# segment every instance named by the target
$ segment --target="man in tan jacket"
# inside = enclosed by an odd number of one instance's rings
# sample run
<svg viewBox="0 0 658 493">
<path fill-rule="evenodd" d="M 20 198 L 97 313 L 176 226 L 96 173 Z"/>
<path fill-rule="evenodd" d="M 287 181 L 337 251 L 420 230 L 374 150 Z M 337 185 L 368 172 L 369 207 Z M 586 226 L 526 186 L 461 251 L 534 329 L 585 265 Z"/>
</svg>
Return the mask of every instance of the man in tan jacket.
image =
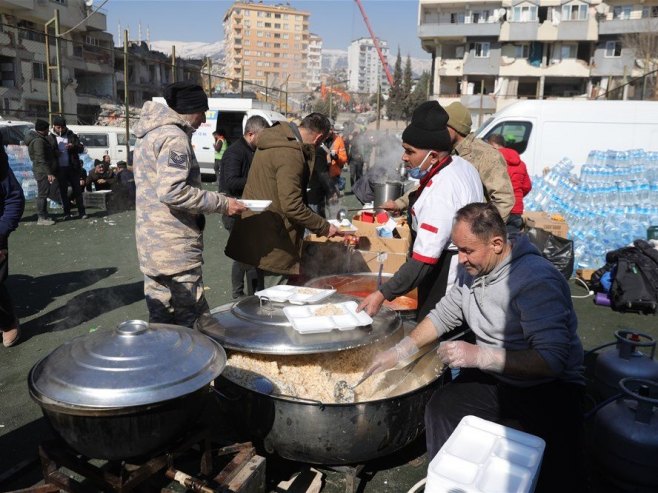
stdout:
<svg viewBox="0 0 658 493">
<path fill-rule="evenodd" d="M 201 189 L 201 174 L 191 143 L 191 135 L 205 120 L 205 112 L 208 108 L 207 98 L 202 88 L 189 82 L 177 82 L 166 87 L 164 93 L 167 106 L 153 102 L 144 103 L 140 120 L 133 129 L 138 140 L 134 153 L 134 170 L 136 189 L 136 241 L 140 268 L 144 276 L 144 289 L 150 323 L 171 323 L 192 328 L 197 318 L 210 311 L 205 297 L 201 270 L 203 246 L 204 213 L 239 214 L 246 208 L 235 199 L 216 192 Z"/>
</svg>

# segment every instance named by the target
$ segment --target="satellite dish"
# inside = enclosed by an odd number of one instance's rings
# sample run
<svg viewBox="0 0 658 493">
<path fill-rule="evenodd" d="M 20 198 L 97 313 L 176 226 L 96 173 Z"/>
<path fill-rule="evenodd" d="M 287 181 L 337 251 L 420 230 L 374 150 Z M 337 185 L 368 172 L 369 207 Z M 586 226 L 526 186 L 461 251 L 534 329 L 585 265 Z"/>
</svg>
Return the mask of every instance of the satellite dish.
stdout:
<svg viewBox="0 0 658 493">
<path fill-rule="evenodd" d="M 93 3 L 94 0 L 85 0 L 85 6 L 90 7 L 92 7 Z"/>
</svg>

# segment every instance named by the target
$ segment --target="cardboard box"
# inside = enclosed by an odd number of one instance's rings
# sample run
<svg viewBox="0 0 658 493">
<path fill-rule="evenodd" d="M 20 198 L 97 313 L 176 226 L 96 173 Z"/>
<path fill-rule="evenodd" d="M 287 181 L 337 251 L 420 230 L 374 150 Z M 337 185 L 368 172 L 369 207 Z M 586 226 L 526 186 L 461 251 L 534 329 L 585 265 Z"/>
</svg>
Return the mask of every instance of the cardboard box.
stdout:
<svg viewBox="0 0 658 493">
<path fill-rule="evenodd" d="M 561 215 L 555 213 L 541 212 L 526 212 L 523 216 L 526 226 L 545 230 L 561 238 L 567 238 L 568 232 L 568 225 Z"/>
<path fill-rule="evenodd" d="M 304 242 L 300 268 L 302 276 L 306 279 L 335 274 L 365 272 L 378 272 L 380 264 L 377 259 L 378 253 L 384 253 L 386 257 L 383 262 L 383 272 L 393 274 L 407 261 L 407 255 L 402 253 L 382 252 L 354 249 L 350 250 L 341 243 L 337 243 L 322 237 L 316 238 L 320 241 L 314 241 L 308 238 Z"/>
<path fill-rule="evenodd" d="M 369 251 L 380 251 L 390 253 L 395 253 L 408 254 L 411 242 L 411 233 L 409 227 L 404 219 L 397 220 L 398 226 L 394 229 L 394 238 L 385 238 L 378 236 L 376 228 L 381 226 L 381 224 L 364 222 L 355 217 L 351 221 L 357 229 L 356 235 L 359 237 L 359 249 Z"/>
</svg>

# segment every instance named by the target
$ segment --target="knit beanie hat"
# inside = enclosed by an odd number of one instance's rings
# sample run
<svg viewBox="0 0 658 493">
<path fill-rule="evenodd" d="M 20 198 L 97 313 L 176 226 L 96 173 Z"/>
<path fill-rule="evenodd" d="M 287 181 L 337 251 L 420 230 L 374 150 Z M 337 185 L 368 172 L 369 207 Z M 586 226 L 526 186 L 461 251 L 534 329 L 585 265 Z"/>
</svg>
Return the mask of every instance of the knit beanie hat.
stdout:
<svg viewBox="0 0 658 493">
<path fill-rule="evenodd" d="M 201 86 L 188 81 L 181 81 L 167 85 L 164 90 L 164 97 L 169 107 L 180 114 L 189 114 L 205 112 L 209 109 L 207 96 Z"/>
<path fill-rule="evenodd" d="M 450 151 L 452 147 L 450 136 L 447 128 L 448 116 L 446 112 L 437 101 L 426 101 L 418 106 L 414 111 L 410 123 L 402 133 L 402 141 L 410 145 L 419 149 L 435 150 L 440 151 Z"/>
<path fill-rule="evenodd" d="M 449 116 L 449 119 L 447 125 L 463 136 L 465 136 L 471 133 L 472 121 L 471 115 L 467 108 L 462 104 L 458 102 L 453 102 L 445 108 L 445 109 Z"/>
<path fill-rule="evenodd" d="M 65 127 L 66 125 L 66 121 L 64 117 L 60 115 L 53 117 L 53 125 L 56 126 L 60 126 Z"/>
<path fill-rule="evenodd" d="M 38 131 L 45 131 L 49 129 L 49 125 L 47 121 L 41 119 L 37 119 L 35 123 L 35 130 Z"/>
</svg>

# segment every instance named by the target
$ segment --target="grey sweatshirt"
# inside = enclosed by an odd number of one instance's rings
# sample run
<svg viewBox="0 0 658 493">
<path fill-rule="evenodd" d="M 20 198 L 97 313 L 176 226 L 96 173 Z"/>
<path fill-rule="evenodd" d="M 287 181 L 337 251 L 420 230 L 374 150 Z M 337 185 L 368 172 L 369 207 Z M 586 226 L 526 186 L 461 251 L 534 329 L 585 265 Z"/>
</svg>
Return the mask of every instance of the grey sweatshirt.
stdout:
<svg viewBox="0 0 658 493">
<path fill-rule="evenodd" d="M 569 286 L 564 278 L 551 263 L 542 257 L 524 234 L 514 240 L 511 254 L 505 259 L 489 274 L 472 277 L 463 268 L 455 285 L 428 315 L 440 335 L 461 325 L 464 320 L 473 331 L 479 346 L 502 348 L 511 351 L 532 349 L 538 352 L 555 374 L 555 378 L 533 379 L 495 374 L 501 381 L 520 387 L 526 387 L 556 380 L 584 385 L 583 366 L 583 348 L 577 333 L 577 319 L 572 304 Z"/>
</svg>

